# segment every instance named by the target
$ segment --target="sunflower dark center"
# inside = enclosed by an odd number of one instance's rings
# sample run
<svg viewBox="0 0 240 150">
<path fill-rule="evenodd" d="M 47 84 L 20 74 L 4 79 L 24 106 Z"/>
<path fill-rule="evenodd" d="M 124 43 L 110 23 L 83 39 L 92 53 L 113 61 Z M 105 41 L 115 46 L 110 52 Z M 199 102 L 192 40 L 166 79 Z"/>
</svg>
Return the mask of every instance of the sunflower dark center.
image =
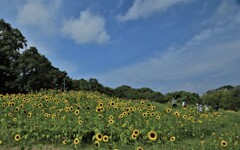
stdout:
<svg viewBox="0 0 240 150">
<path fill-rule="evenodd" d="M 150 136 L 150 137 L 154 138 L 156 136 L 155 133 L 151 133 Z"/>
</svg>

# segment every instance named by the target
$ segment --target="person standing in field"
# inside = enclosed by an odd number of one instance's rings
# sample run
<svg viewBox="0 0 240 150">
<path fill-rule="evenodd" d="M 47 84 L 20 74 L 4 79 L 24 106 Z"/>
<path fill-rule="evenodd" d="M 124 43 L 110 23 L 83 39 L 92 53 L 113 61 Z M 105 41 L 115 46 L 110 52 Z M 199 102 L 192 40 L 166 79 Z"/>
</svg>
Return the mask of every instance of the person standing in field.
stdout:
<svg viewBox="0 0 240 150">
<path fill-rule="evenodd" d="M 176 108 L 177 106 L 177 102 L 175 98 L 173 96 L 172 100 L 171 104 L 172 102 L 172 108 Z"/>
<path fill-rule="evenodd" d="M 182 102 L 182 107 L 186 108 L 186 103 L 184 99 Z"/>
<path fill-rule="evenodd" d="M 196 103 L 196 108 L 198 112 L 199 110 L 199 105 L 200 104 Z"/>
<path fill-rule="evenodd" d="M 219 106 L 217 103 L 214 108 L 216 112 L 217 110 L 218 112 Z"/>
<path fill-rule="evenodd" d="M 209 108 L 207 104 L 205 104 L 204 107 L 206 112 L 210 111 L 209 110 Z"/>
<path fill-rule="evenodd" d="M 200 103 L 198 110 L 199 108 L 199 112 L 202 112 L 202 105 Z"/>
</svg>

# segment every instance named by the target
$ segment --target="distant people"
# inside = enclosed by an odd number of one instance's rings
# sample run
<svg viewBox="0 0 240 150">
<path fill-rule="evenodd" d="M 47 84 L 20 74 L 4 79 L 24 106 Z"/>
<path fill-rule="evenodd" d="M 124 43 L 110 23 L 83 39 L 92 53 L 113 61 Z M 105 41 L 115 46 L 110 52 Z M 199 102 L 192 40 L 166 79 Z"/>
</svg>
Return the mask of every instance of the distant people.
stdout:
<svg viewBox="0 0 240 150">
<path fill-rule="evenodd" d="M 218 111 L 219 107 L 219 105 L 217 103 L 214 107 L 215 111 Z"/>
<path fill-rule="evenodd" d="M 200 113 L 201 111 L 202 113 L 202 105 L 200 104 L 198 109 Z"/>
<path fill-rule="evenodd" d="M 196 108 L 198 112 L 199 110 L 199 105 L 200 104 L 196 103 Z"/>
<path fill-rule="evenodd" d="M 204 108 L 207 113 L 209 110 L 209 108 L 207 104 L 206 105 L 205 103 Z"/>
<path fill-rule="evenodd" d="M 172 108 L 176 108 L 177 106 L 177 102 L 175 98 L 173 98 L 171 104 L 172 102 Z"/>
<path fill-rule="evenodd" d="M 184 99 L 182 102 L 182 107 L 186 108 L 186 103 Z"/>
</svg>

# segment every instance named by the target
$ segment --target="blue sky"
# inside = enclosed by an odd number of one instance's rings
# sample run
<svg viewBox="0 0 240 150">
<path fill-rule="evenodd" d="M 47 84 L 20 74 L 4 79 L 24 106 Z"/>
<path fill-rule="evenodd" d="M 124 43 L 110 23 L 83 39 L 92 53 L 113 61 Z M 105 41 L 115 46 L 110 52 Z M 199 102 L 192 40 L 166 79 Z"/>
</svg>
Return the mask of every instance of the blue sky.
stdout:
<svg viewBox="0 0 240 150">
<path fill-rule="evenodd" d="M 203 93 L 210 89 L 217 88 L 224 85 L 240 85 L 240 0 L 121 0 L 50 0 L 0 0 L 0 17 L 11 23 L 13 27 L 20 29 L 28 42 L 28 47 L 33 46 L 37 47 L 40 53 L 45 55 L 53 64 L 61 70 L 65 70 L 71 78 L 78 79 L 83 78 L 87 79 L 92 78 L 97 78 L 99 82 L 106 86 L 114 88 L 121 85 L 128 85 L 135 88 L 144 87 L 148 87 L 163 93 L 184 90 L 192 92 Z"/>
</svg>

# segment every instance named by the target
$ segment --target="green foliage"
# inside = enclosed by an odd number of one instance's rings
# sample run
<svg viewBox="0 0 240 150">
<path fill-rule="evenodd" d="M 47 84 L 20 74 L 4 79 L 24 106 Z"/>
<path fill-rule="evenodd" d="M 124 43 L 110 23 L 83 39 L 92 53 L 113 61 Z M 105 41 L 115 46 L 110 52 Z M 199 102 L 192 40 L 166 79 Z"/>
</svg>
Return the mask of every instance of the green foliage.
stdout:
<svg viewBox="0 0 240 150">
<path fill-rule="evenodd" d="M 159 92 L 155 92 L 149 88 L 143 87 L 145 88 L 130 88 L 132 87 L 125 85 L 123 85 L 119 87 L 118 86 L 115 90 L 114 88 L 115 94 L 116 97 L 131 99 L 147 99 L 152 101 L 161 102 L 165 102 L 164 100 L 164 96 L 163 94 Z"/>
<path fill-rule="evenodd" d="M 0 93 L 11 92 L 17 90 L 17 78 L 19 74 L 16 69 L 17 67 L 16 61 L 18 60 L 20 53 L 19 54 L 19 49 L 25 48 L 23 47 L 26 46 L 26 42 L 25 38 L 18 29 L 16 29 L 12 28 L 10 24 L 5 22 L 3 19 L 0 19 L 0 84 Z"/>
<path fill-rule="evenodd" d="M 225 88 L 219 88 L 215 90 L 209 91 L 205 94 L 202 97 L 203 103 L 207 103 L 212 106 L 219 105 L 220 107 L 220 108 L 232 110 L 237 111 L 240 109 L 240 86 L 235 86 L 237 87 Z"/>
<path fill-rule="evenodd" d="M 52 66 L 50 61 L 44 56 L 38 53 L 38 50 L 34 47 L 30 47 L 30 49 L 25 50 L 20 56 L 18 60 L 18 69 L 20 73 L 19 77 L 20 87 L 21 91 L 37 91 L 41 89 L 42 88 L 50 89 L 54 89 L 56 85 L 62 84 L 61 83 L 62 79 L 66 76 L 66 72 L 60 72 L 59 69 Z"/>
<path fill-rule="evenodd" d="M 201 101 L 200 96 L 198 94 L 194 93 L 192 93 L 184 91 L 177 91 L 175 92 L 168 93 L 165 95 L 165 99 L 168 103 L 169 102 L 174 98 L 178 101 L 177 102 L 181 103 L 183 99 L 184 100 L 185 100 L 188 105 L 191 104 L 196 104 L 196 103 Z"/>
</svg>

